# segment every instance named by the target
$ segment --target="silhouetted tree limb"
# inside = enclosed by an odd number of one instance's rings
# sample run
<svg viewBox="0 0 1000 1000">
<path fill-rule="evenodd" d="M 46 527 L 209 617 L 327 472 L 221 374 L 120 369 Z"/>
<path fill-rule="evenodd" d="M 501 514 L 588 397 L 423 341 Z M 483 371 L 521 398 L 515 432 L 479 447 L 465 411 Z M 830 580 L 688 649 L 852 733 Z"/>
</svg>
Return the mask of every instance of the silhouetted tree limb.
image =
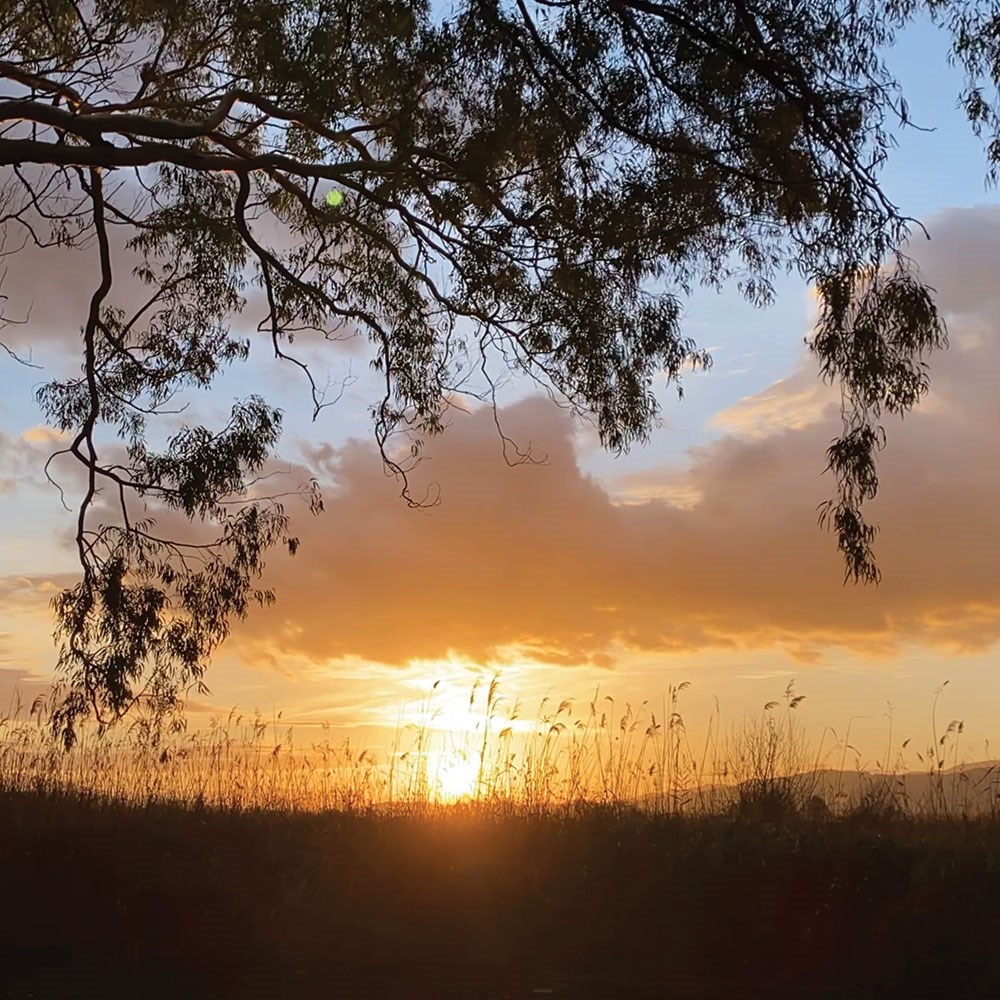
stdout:
<svg viewBox="0 0 1000 1000">
<path fill-rule="evenodd" d="M 696 283 L 737 284 L 749 303 L 767 305 L 778 269 L 795 269 L 818 289 L 822 313 L 811 344 L 822 376 L 842 387 L 844 431 L 827 452 L 837 491 L 820 516 L 835 531 L 849 580 L 878 581 L 871 527 L 861 509 L 876 492 L 882 413 L 909 410 L 928 388 L 922 357 L 946 341 L 932 295 L 901 250 L 911 224 L 879 186 L 878 173 L 892 143 L 886 117 L 909 125 L 909 111 L 882 59 L 896 31 L 924 9 L 949 33 L 970 80 L 963 100 L 976 130 L 990 132 L 993 171 L 1000 160 L 1000 115 L 983 90 L 998 79 L 996 12 L 972 0 L 674 0 L 464 0 L 443 20 L 417 0 L 196 0 L 161 4 L 127 0 L 12 0 L 0 9 L 0 166 L 5 168 L 0 220 L 40 248 L 96 242 L 101 274 L 81 329 L 81 374 L 43 386 L 37 397 L 46 419 L 66 433 L 84 481 L 76 529 L 82 580 L 55 601 L 68 698 L 56 718 L 68 740 L 84 712 L 110 722 L 146 695 L 169 707 L 190 684 L 198 684 L 232 617 L 274 596 L 255 587 L 269 545 L 296 547 L 278 494 L 266 496 L 260 485 L 280 432 L 281 413 L 256 396 L 235 403 L 222 430 L 187 424 L 156 451 L 149 435 L 183 390 L 208 388 L 223 369 L 246 358 L 249 345 L 228 332 L 249 271 L 263 290 L 268 312 L 258 324 L 277 358 L 297 366 L 309 384 L 314 415 L 331 402 L 291 346 L 297 332 L 368 336 L 384 391 L 371 410 L 378 445 L 411 504 L 408 475 L 426 435 L 440 432 L 454 394 L 496 401 L 489 359 L 532 378 L 554 398 L 595 421 L 604 445 L 619 451 L 647 438 L 658 414 L 651 380 L 660 372 L 680 389 L 681 371 L 711 361 L 682 331 L 680 302 Z M 116 303 L 109 225 L 127 227 L 151 295 L 130 316 Z M 194 540 L 154 531 L 149 510 L 188 521 Z M 255 229 L 260 221 L 295 234 L 290 251 L 273 250 Z M 411 440 L 408 460 L 391 444 L 400 432 Z M 325 204 L 329 184 L 343 195 L 340 204 Z M 319 509 L 314 482 L 302 492 Z"/>
</svg>

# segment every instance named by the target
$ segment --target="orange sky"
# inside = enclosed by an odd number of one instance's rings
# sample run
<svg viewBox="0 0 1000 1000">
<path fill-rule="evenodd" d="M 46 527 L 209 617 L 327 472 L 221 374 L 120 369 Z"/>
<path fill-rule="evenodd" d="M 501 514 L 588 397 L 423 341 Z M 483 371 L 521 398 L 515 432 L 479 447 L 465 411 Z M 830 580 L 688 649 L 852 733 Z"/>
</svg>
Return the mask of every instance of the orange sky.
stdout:
<svg viewBox="0 0 1000 1000">
<path fill-rule="evenodd" d="M 822 473 L 825 447 L 838 430 L 837 394 L 820 383 L 803 347 L 798 367 L 785 378 L 714 413 L 702 443 L 690 448 L 684 460 L 649 464 L 656 447 L 610 474 L 590 471 L 591 433 L 542 396 L 513 400 L 499 413 L 504 432 L 545 462 L 508 467 L 489 410 L 456 414 L 446 435 L 432 441 L 415 479 L 440 483 L 442 504 L 416 512 L 401 502 L 369 439 L 348 439 L 335 446 L 316 435 L 283 443 L 293 483 L 315 474 L 325 490 L 326 515 L 294 514 L 302 547 L 295 559 L 275 552 L 265 582 L 277 591 L 278 604 L 239 625 L 209 679 L 215 706 L 283 707 L 290 719 L 330 719 L 343 726 L 395 723 L 396 711 L 441 676 L 457 705 L 478 669 L 502 671 L 509 694 L 536 699 L 546 691 L 586 698 L 597 684 L 624 699 L 659 698 L 669 683 L 691 680 L 691 711 L 704 715 L 718 694 L 732 719 L 779 694 L 794 676 L 811 726 L 843 727 L 851 714 L 868 717 L 857 728 L 871 755 L 884 736 L 886 700 L 897 704 L 897 725 L 924 741 L 932 689 L 950 677 L 952 707 L 980 743 L 993 734 L 1000 679 L 992 653 L 1000 636 L 1000 545 L 995 512 L 1000 483 L 1000 398 L 998 391 L 1000 208 L 951 210 L 931 222 L 933 241 L 912 248 L 948 319 L 952 347 L 931 359 L 932 392 L 916 412 L 887 426 L 890 441 L 881 461 L 882 492 L 870 512 L 883 527 L 876 550 L 885 579 L 879 588 L 845 586 L 833 539 L 816 526 L 816 507 L 832 487 Z M 44 493 L 37 480 L 52 437 L 34 424 L 6 421 L 0 439 L 5 556 L 16 569 L 0 579 L 0 658 L 6 682 L 41 680 L 51 658 L 45 602 L 69 561 L 43 565 L 45 547 L 25 542 L 11 517 Z M 50 552 L 63 552 L 59 533 L 69 529 L 53 515 Z M 800 339 L 807 331 L 807 306 L 802 329 L 775 331 L 775 336 Z"/>
</svg>

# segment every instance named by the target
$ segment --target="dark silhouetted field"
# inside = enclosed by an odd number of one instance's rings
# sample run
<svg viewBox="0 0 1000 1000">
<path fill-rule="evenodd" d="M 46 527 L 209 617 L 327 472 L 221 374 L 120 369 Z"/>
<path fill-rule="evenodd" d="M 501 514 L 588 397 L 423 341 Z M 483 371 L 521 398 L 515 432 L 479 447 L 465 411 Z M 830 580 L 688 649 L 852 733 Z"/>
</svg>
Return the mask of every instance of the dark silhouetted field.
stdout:
<svg viewBox="0 0 1000 1000">
<path fill-rule="evenodd" d="M 6 793 L 0 801 L 6 920 L 2 946 L 7 995 L 174 996 L 735 997 L 1000 996 L 1000 827 L 990 821 L 854 817 L 811 822 L 790 814 L 771 823 L 722 817 L 674 817 L 602 808 L 524 817 L 491 807 L 444 807 L 398 816 L 225 812 L 166 806 L 126 807 L 63 796 Z"/>
<path fill-rule="evenodd" d="M 768 709 L 697 760 L 689 754 L 674 690 L 660 719 L 586 717 L 581 725 L 562 704 L 514 749 L 508 719 L 471 737 L 462 759 L 481 749 L 466 802 L 435 801 L 430 732 L 421 729 L 379 769 L 370 756 L 323 743 L 298 756 L 256 722 L 242 734 L 220 725 L 201 735 L 132 728 L 83 742 L 69 754 L 55 745 L 39 716 L 0 723 L 0 851 L 4 896 L 0 995 L 19 997 L 282 998 L 286 997 L 637 1000 L 680 998 L 1000 997 L 1000 834 L 992 767 L 948 770 L 948 731 L 937 737 L 923 785 L 894 772 L 874 776 L 820 768 L 824 757 L 805 748 L 793 709 L 800 699 L 789 688 L 784 714 Z M 721 788 L 694 784 L 708 773 L 733 779 Z"/>
</svg>

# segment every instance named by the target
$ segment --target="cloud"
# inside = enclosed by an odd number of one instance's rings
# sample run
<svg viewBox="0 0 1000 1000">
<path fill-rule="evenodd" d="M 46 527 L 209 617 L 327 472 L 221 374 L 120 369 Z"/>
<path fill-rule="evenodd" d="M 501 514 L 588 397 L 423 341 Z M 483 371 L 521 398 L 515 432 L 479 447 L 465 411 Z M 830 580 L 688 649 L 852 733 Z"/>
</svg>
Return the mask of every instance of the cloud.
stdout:
<svg viewBox="0 0 1000 1000">
<path fill-rule="evenodd" d="M 100 281 L 99 260 L 94 235 L 81 246 L 37 246 L 25 231 L 8 234 L 4 244 L 5 253 L 2 292 L 9 297 L 4 304 L 3 315 L 12 322 L 2 332 L 2 341 L 22 356 L 35 358 L 52 350 L 80 349 L 80 331 L 86 319 L 90 299 Z M 135 231 L 112 225 L 109 232 L 115 283 L 109 302 L 128 310 L 136 310 L 151 296 L 151 289 L 130 273 L 142 261 L 141 255 L 126 249 L 125 244 Z M 38 217 L 27 219 L 41 236 L 46 230 Z M 130 198 L 115 201 L 127 208 L 131 206 Z"/>
<path fill-rule="evenodd" d="M 81 331 L 88 313 L 90 300 L 101 279 L 98 249 L 92 225 L 89 233 L 78 237 L 76 247 L 63 244 L 39 246 L 23 223 L 13 219 L 0 239 L 0 251 L 4 253 L 0 290 L 7 298 L 0 313 L 0 340 L 21 357 L 43 362 L 47 368 L 54 357 L 67 358 L 76 364 L 82 350 Z M 125 246 L 139 231 L 128 224 L 111 224 L 108 230 L 114 284 L 105 305 L 120 307 L 129 317 L 148 302 L 158 286 L 144 283 L 132 272 L 148 262 L 164 262 L 160 255 L 147 256 Z M 339 364 L 345 355 L 364 355 L 368 343 L 352 323 L 331 324 L 331 339 L 326 339 L 312 331 L 301 331 L 296 338 L 295 354 L 318 366 L 328 362 L 331 350 L 337 352 Z M 297 246 L 297 235 L 264 210 L 256 220 L 249 219 L 252 233 L 263 246 L 284 254 Z M 246 303 L 240 314 L 229 315 L 228 322 L 237 331 L 254 331 L 269 311 L 265 293 L 260 283 L 248 283 L 241 293 Z M 112 205 L 141 219 L 150 209 L 139 211 L 135 208 L 145 196 L 129 173 L 120 182 L 109 186 L 107 197 Z M 28 195 L 18 185 L 11 183 L 0 192 L 0 206 L 20 207 Z M 48 224 L 34 210 L 27 210 L 23 219 L 43 241 L 48 239 Z M 24 171 L 39 189 L 51 172 L 47 168 L 29 168 Z M 253 336 L 268 354 L 271 343 L 268 332 Z M 255 257 L 248 252 L 247 278 L 256 267 Z M 54 204 L 46 203 L 49 211 L 56 211 Z"/>
<path fill-rule="evenodd" d="M 53 620 L 50 601 L 63 589 L 75 585 L 78 581 L 77 574 L 70 572 L 29 576 L 9 575 L 0 577 L 0 615 L 9 622 L 15 616 L 27 622 L 45 625 L 45 641 L 51 651 L 50 636 Z M 8 636 L 8 651 L 14 647 L 14 635 L 10 633 L 0 633 Z M 32 628 L 30 638 L 38 639 L 38 631 Z"/>
<path fill-rule="evenodd" d="M 934 242 L 913 248 L 950 321 L 953 347 L 931 358 L 932 397 L 914 413 L 888 423 L 889 445 L 881 460 L 882 491 L 870 514 L 883 526 L 876 550 L 885 579 L 879 588 L 842 586 L 843 566 L 832 537 L 816 527 L 816 505 L 830 495 L 834 482 L 823 474 L 826 447 L 841 430 L 835 402 L 805 361 L 792 376 L 717 418 L 722 437 L 691 452 L 686 468 L 653 470 L 646 497 L 635 480 L 627 504 L 580 468 L 571 418 L 543 398 L 526 399 L 501 411 L 503 431 L 548 461 L 509 468 L 503 461 L 491 411 L 484 409 L 460 418 L 431 448 L 416 483 L 440 482 L 443 503 L 425 511 L 406 508 L 369 444 L 354 442 L 339 450 L 320 444 L 307 453 L 308 465 L 327 485 L 327 514 L 297 524 L 303 547 L 295 558 L 275 554 L 267 576 L 279 601 L 236 629 L 235 645 L 249 662 L 305 657 L 320 663 L 353 656 L 389 664 L 454 655 L 482 662 L 514 653 L 551 663 L 610 663 L 615 648 L 677 652 L 713 647 L 782 649 L 806 662 L 836 647 L 881 657 L 912 641 L 954 650 L 986 650 L 1000 639 L 1000 562 L 995 531 L 995 504 L 1000 491 L 1000 397 L 994 384 L 1000 359 L 1000 288 L 993 272 L 1000 244 L 1000 210 L 948 213 L 930 224 Z M 656 494 L 665 487 L 683 488 L 684 502 Z"/>
<path fill-rule="evenodd" d="M 15 668 L 0 667 L 0 714 L 7 718 L 25 721 L 36 698 L 41 695 L 46 695 L 51 689 L 51 682 L 30 670 Z M 2 634 L 0 634 L 0 644 L 2 644 Z"/>
<path fill-rule="evenodd" d="M 16 436 L 0 431 L 0 495 L 16 493 L 25 486 L 40 488 L 45 484 L 43 467 L 54 443 L 61 440 L 57 431 L 46 427 L 33 427 Z"/>
<path fill-rule="evenodd" d="M 736 437 L 767 438 L 777 428 L 801 429 L 821 421 L 839 407 L 839 391 L 833 386 L 826 385 L 817 375 L 815 363 L 811 357 L 802 360 L 793 375 L 717 414 L 710 422 L 711 427 L 723 430 Z"/>
<path fill-rule="evenodd" d="M 911 248 L 948 319 L 952 347 L 930 358 L 932 393 L 905 421 L 887 421 L 889 444 L 880 461 L 881 494 L 869 513 L 882 527 L 876 550 L 885 577 L 880 588 L 842 587 L 843 568 L 832 537 L 816 527 L 816 505 L 830 495 L 834 482 L 823 474 L 826 447 L 840 431 L 836 391 L 823 386 L 806 356 L 791 376 L 716 417 L 717 440 L 689 452 L 688 462 L 601 484 L 582 465 L 580 428 L 545 398 L 524 399 L 500 412 L 504 432 L 546 462 L 507 466 L 490 409 L 459 416 L 443 436 L 432 440 L 414 481 L 416 494 L 432 482 L 440 484 L 442 503 L 430 509 L 408 509 L 370 442 L 310 445 L 290 474 L 299 482 L 315 473 L 325 486 L 327 513 L 314 519 L 290 506 L 303 545 L 295 558 L 273 552 L 265 582 L 275 589 L 279 602 L 236 626 L 231 646 L 248 663 L 361 660 L 394 665 L 453 656 L 481 662 L 518 656 L 555 664 L 609 665 L 620 648 L 651 652 L 781 648 L 805 663 L 840 648 L 882 657 L 913 641 L 955 651 L 988 649 L 1000 639 L 1000 566 L 994 509 L 1000 490 L 1000 401 L 995 374 L 1000 364 L 1000 288 L 993 271 L 1000 247 L 1000 209 L 948 212 L 928 223 L 934 239 Z M 42 604 L 43 580 L 0 579 L 0 610 Z M 0 449 L 39 447 L 28 433 L 1 441 Z"/>
<path fill-rule="evenodd" d="M 28 576 L 9 575 L 0 577 L 0 712 L 5 707 L 15 686 L 19 686 L 24 699 L 29 702 L 48 685 L 47 675 L 51 675 L 56 657 L 52 636 L 54 621 L 50 601 L 61 589 L 75 583 L 77 578 L 72 572 L 55 574 Z"/>
<path fill-rule="evenodd" d="M 71 435 L 56 428 L 43 425 L 37 425 L 25 430 L 21 435 L 21 440 L 29 444 L 37 444 L 48 445 L 65 443 L 70 439 Z"/>
</svg>

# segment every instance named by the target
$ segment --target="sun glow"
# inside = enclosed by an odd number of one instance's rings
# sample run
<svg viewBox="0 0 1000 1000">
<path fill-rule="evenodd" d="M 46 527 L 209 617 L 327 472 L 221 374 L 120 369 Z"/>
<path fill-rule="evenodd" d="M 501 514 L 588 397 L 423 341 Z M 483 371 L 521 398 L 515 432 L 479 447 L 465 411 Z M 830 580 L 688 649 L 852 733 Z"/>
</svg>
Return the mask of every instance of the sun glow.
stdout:
<svg viewBox="0 0 1000 1000">
<path fill-rule="evenodd" d="M 480 775 L 479 762 L 465 755 L 451 754 L 441 760 L 434 782 L 437 797 L 442 801 L 453 802 L 475 796 Z"/>
</svg>

